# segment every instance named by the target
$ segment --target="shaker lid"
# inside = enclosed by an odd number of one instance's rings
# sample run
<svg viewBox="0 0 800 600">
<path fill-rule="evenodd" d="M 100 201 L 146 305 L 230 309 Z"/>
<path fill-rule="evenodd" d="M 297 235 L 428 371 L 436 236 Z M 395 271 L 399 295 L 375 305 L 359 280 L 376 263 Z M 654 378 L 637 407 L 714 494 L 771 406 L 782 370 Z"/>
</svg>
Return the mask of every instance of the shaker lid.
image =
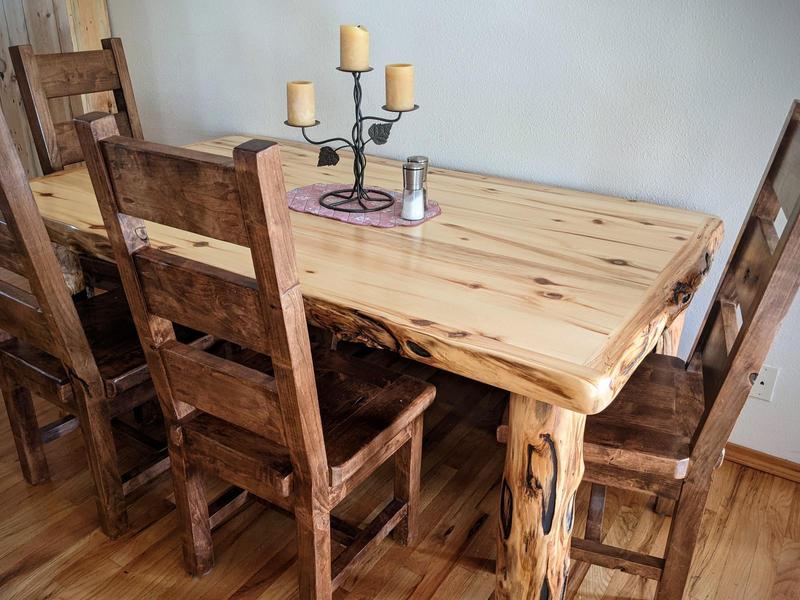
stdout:
<svg viewBox="0 0 800 600">
<path fill-rule="evenodd" d="M 407 162 L 403 164 L 403 180 L 405 189 L 416 190 L 422 189 L 425 167 L 422 163 Z"/>
<path fill-rule="evenodd" d="M 427 166 L 429 162 L 428 156 L 418 155 L 414 155 L 407 158 L 407 162 L 411 163 L 415 163 L 422 164 Z"/>
</svg>

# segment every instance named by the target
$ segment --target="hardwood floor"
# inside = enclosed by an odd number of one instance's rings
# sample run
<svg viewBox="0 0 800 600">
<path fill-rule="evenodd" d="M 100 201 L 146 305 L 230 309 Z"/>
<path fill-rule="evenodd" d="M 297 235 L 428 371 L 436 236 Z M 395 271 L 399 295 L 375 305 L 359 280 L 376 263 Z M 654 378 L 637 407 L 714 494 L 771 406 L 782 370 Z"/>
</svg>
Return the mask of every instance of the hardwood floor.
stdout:
<svg viewBox="0 0 800 600">
<path fill-rule="evenodd" d="M 0 598 L 203 599 L 267 600 L 296 597 L 294 521 L 287 515 L 254 502 L 214 532 L 216 567 L 206 578 L 194 580 L 184 574 L 169 481 L 165 476 L 136 495 L 129 511 L 131 530 L 118 541 L 110 541 L 98 529 L 90 479 L 78 431 L 46 447 L 53 482 L 33 488 L 22 479 L 4 411 L 0 413 Z M 387 538 L 367 564 L 335 593 L 336 599 L 488 598 L 493 590 L 497 494 L 505 450 L 494 441 L 494 429 L 505 401 L 503 392 L 385 354 L 373 353 L 368 358 L 426 378 L 438 386 L 438 398 L 426 415 L 422 491 L 421 537 L 416 545 L 405 549 Z M 800 485 L 728 462 L 715 475 L 686 597 L 699 600 L 765 599 L 794 600 L 800 599 Z M 669 519 L 655 515 L 649 498 L 610 490 L 607 501 L 606 540 L 641 551 L 661 552 L 666 536 Z M 592 566 L 579 596 L 586 599 L 652 598 L 654 583 Z M 369 521 L 391 491 L 391 465 L 386 465 L 335 512 L 354 524 Z M 581 487 L 576 530 L 582 533 L 589 488 Z M 134 461 L 139 449 L 120 445 L 122 458 Z M 41 416 L 52 418 L 55 410 L 42 404 Z"/>
</svg>

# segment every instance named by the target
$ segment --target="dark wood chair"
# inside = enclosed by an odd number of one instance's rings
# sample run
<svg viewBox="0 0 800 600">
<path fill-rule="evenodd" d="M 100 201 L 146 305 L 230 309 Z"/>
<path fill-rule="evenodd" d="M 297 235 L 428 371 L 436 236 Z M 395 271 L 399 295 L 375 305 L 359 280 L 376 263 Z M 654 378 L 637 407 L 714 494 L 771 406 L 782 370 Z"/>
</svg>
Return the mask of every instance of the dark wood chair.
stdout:
<svg viewBox="0 0 800 600">
<path fill-rule="evenodd" d="M 297 271 L 279 149 L 273 142 L 253 140 L 236 147 L 232 159 L 120 137 L 113 117 L 95 114 L 76 119 L 76 125 L 109 236 L 166 419 L 176 498 L 183 530 L 183 551 L 187 570 L 196 576 L 208 572 L 213 564 L 211 529 L 222 520 L 209 512 L 202 473 L 212 474 L 296 515 L 301 598 L 328 598 L 347 574 L 391 531 L 402 544 L 413 540 L 417 529 L 423 413 L 433 400 L 436 390 L 425 382 L 330 352 L 312 354 Z M 352 489 L 393 456 L 395 460 L 395 495 L 364 530 L 347 526 L 349 546 L 331 562 L 331 511 Z M 255 279 L 170 254 L 149 245 L 145 220 L 251 248 Z M 175 340 L 173 322 L 195 327 L 247 349 L 221 356 L 191 348 Z"/>
<path fill-rule="evenodd" d="M 96 489 L 98 511 L 103 531 L 114 538 L 127 528 L 125 496 L 169 467 L 165 442 L 126 430 L 152 447 L 148 457 L 153 460 L 122 474 L 117 462 L 112 426 L 119 416 L 155 397 L 136 332 L 122 289 L 74 301 L 66 285 L 5 121 L 0 116 L 0 268 L 7 276 L 0 275 L 0 329 L 14 336 L 0 343 L 0 383 L 24 478 L 32 485 L 47 481 L 50 473 L 42 445 L 80 426 Z M 32 399 L 32 393 L 53 404 L 63 411 L 64 417 L 40 429 Z"/>
<path fill-rule="evenodd" d="M 119 130 L 129 136 L 142 139 L 143 135 L 131 81 L 121 39 L 117 38 L 102 39 L 102 50 L 35 55 L 30 45 L 11 46 L 9 50 L 42 170 L 46 174 L 61 170 L 66 166 L 84 161 L 72 121 L 55 123 L 49 102 L 51 99 L 69 97 L 100 92 L 113 92 Z"/>
<path fill-rule="evenodd" d="M 84 160 L 72 120 L 55 122 L 51 103 L 56 99 L 103 92 L 112 92 L 116 109 L 115 115 L 120 131 L 132 137 L 144 139 L 132 85 L 121 38 L 102 39 L 102 49 L 67 53 L 35 54 L 31 45 L 12 46 L 9 50 L 43 174 L 49 174 Z M 79 255 L 77 264 L 72 265 L 66 249 L 59 248 L 59 260 L 72 268 L 73 277 L 85 278 L 86 290 L 90 295 L 98 289 L 110 289 L 120 286 L 119 277 L 114 266 L 94 258 Z"/>
<path fill-rule="evenodd" d="M 591 564 L 618 569 L 658 581 L 657 600 L 678 600 L 683 594 L 713 473 L 722 461 L 726 443 L 775 336 L 795 296 L 800 282 L 800 104 L 795 101 L 721 280 L 688 363 L 674 357 L 656 354 L 647 357 L 608 409 L 586 420 L 584 458 L 586 467 L 584 479 L 592 483 L 588 517 L 584 539 L 572 538 L 571 557 L 577 561 L 571 573 L 566 598 L 574 597 Z M 664 558 L 651 556 L 602 544 L 603 518 L 606 486 L 651 493 L 658 497 L 657 507 L 673 514 Z M 506 440 L 507 423 L 498 428 L 498 440 Z M 785 221 L 781 234 L 776 229 Z"/>
</svg>

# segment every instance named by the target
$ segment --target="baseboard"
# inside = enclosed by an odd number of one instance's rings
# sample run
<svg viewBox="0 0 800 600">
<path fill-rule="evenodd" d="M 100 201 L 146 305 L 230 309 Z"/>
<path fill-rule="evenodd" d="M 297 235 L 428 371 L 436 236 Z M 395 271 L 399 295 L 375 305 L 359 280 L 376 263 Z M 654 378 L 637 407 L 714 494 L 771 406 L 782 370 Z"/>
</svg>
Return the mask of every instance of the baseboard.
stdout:
<svg viewBox="0 0 800 600">
<path fill-rule="evenodd" d="M 795 482 L 800 483 L 800 464 L 732 443 L 727 443 L 725 453 L 725 460 L 739 464 L 779 477 Z"/>
</svg>

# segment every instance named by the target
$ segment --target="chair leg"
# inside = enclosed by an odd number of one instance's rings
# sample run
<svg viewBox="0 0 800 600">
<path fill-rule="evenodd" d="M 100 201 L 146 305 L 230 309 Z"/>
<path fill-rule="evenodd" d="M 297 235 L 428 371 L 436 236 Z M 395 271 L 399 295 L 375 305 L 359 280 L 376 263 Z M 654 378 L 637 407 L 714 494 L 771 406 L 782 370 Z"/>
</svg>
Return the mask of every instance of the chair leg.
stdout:
<svg viewBox="0 0 800 600">
<path fill-rule="evenodd" d="M 295 508 L 295 515 L 297 532 L 299 586 L 299 600 L 330 600 L 332 596 L 331 541 L 330 512 L 312 501 L 300 501 Z"/>
<path fill-rule="evenodd" d="M 602 536 L 603 524 L 606 495 L 606 486 L 594 483 L 592 483 L 590 497 L 590 502 L 585 535 L 587 539 L 594 541 L 602 541 Z"/>
<path fill-rule="evenodd" d="M 172 426 L 169 433 L 169 449 L 172 479 L 177 511 L 181 529 L 182 549 L 185 568 L 190 575 L 199 577 L 210 572 L 214 565 L 213 546 L 205 485 L 202 472 L 189 461 L 184 448 L 181 428 Z"/>
<path fill-rule="evenodd" d="M 30 392 L 25 388 L 13 386 L 3 386 L 2 390 L 11 429 L 18 455 L 23 476 L 27 482 L 34 485 L 48 481 L 50 477 L 36 414 Z"/>
<path fill-rule="evenodd" d="M 156 401 L 148 401 L 133 408 L 132 412 L 135 422 L 140 425 L 150 425 L 154 423 L 160 415 L 160 409 Z"/>
<path fill-rule="evenodd" d="M 702 518 L 710 486 L 710 476 L 705 478 L 699 477 L 700 481 L 688 480 L 683 485 L 672 522 L 664 558 L 664 569 L 657 588 L 656 600 L 673 600 L 682 597 L 699 533 Z"/>
<path fill-rule="evenodd" d="M 127 516 L 125 500 L 107 402 L 102 389 L 94 390 L 81 390 L 78 400 L 79 418 L 89 465 L 95 484 L 98 513 L 102 530 L 110 538 L 117 538 L 127 530 Z M 75 390 L 79 389 L 80 385 L 76 383 Z"/>
<path fill-rule="evenodd" d="M 585 534 L 585 539 L 596 541 L 602 541 L 602 535 L 606 493 L 606 486 L 594 483 L 592 483 L 591 487 L 589 511 L 588 513 Z M 577 595 L 582 583 L 586 576 L 591 565 L 590 563 L 579 561 L 575 561 L 568 575 L 567 587 L 564 596 L 564 600 L 571 600 Z"/>
<path fill-rule="evenodd" d="M 419 416 L 412 425 L 411 439 L 395 454 L 394 498 L 407 504 L 407 514 L 395 528 L 392 533 L 395 540 L 402 545 L 412 545 L 418 536 L 418 522 L 423 432 L 423 417 Z"/>
</svg>

